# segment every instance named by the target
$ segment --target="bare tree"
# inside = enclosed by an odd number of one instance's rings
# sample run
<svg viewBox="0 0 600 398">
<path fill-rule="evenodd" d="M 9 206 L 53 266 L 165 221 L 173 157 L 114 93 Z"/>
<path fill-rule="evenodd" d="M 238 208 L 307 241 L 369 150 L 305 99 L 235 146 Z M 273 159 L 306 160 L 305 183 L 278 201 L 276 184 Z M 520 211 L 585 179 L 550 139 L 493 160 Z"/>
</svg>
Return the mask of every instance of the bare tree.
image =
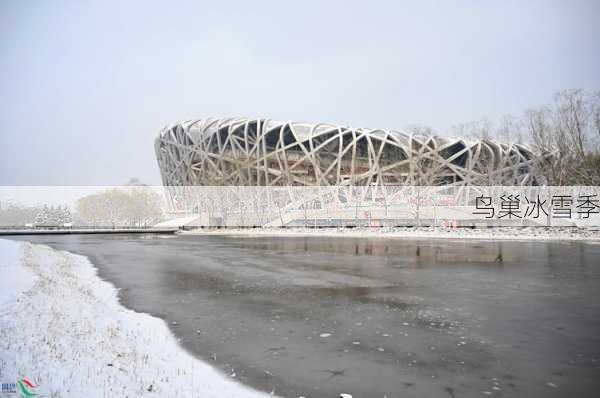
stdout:
<svg viewBox="0 0 600 398">
<path fill-rule="evenodd" d="M 591 97 L 591 117 L 592 121 L 591 123 L 595 138 L 596 142 L 596 151 L 600 150 L 599 149 L 600 143 L 600 91 L 595 93 Z"/>
<path fill-rule="evenodd" d="M 525 128 L 530 141 L 543 154 L 551 154 L 551 156 L 542 156 L 542 161 L 538 166 L 542 175 L 546 178 L 546 183 L 550 185 L 563 185 L 588 183 L 594 180 L 584 176 L 596 173 L 593 169 L 597 163 L 591 157 L 598 153 L 600 138 L 600 103 L 598 94 L 589 94 L 582 90 L 564 90 L 556 94 L 551 105 L 525 112 L 524 119 Z M 582 170 L 591 166 L 592 170 Z"/>
<path fill-rule="evenodd" d="M 539 109 L 526 111 L 524 116 L 526 129 L 530 140 L 542 155 L 542 162 L 538 164 L 539 172 L 545 177 L 547 185 L 563 185 L 567 182 L 570 172 L 570 167 L 565 167 L 572 164 L 572 152 L 570 147 L 564 138 L 560 136 L 561 132 L 555 128 L 555 120 L 552 109 L 548 107 L 543 107 Z"/>
<path fill-rule="evenodd" d="M 555 121 L 557 137 L 566 139 L 565 145 L 570 145 L 573 152 L 582 159 L 585 155 L 588 142 L 588 125 L 590 121 L 590 114 L 589 103 L 583 90 L 578 89 L 574 90 L 567 90 L 560 92 L 555 95 Z"/>
<path fill-rule="evenodd" d="M 480 120 L 463 123 L 453 126 L 451 130 L 453 135 L 466 138 L 475 139 L 487 140 L 492 138 L 493 134 L 493 124 L 488 118 L 484 118 Z"/>
<path fill-rule="evenodd" d="M 507 114 L 502 117 L 493 135 L 497 139 L 505 143 L 512 143 L 523 144 L 523 130 L 524 120 L 516 117 L 512 115 Z"/>
</svg>

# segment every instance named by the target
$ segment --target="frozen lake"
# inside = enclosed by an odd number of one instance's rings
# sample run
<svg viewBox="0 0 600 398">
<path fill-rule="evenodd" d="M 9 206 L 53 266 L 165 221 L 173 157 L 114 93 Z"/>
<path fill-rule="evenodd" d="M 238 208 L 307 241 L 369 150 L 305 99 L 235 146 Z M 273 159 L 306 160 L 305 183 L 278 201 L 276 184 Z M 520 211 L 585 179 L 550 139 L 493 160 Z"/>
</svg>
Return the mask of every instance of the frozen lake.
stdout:
<svg viewBox="0 0 600 398">
<path fill-rule="evenodd" d="M 19 238 L 88 256 L 99 269 L 99 275 L 121 289 L 120 298 L 127 307 L 165 319 L 185 348 L 241 381 L 269 392 L 291 397 L 337 397 L 342 391 L 357 397 L 402 397 L 561 396 L 594 397 L 600 389 L 600 245 L 577 242 L 515 242 L 301 237 L 267 238 L 187 236 L 91 235 L 85 236 L 43 236 Z"/>
</svg>

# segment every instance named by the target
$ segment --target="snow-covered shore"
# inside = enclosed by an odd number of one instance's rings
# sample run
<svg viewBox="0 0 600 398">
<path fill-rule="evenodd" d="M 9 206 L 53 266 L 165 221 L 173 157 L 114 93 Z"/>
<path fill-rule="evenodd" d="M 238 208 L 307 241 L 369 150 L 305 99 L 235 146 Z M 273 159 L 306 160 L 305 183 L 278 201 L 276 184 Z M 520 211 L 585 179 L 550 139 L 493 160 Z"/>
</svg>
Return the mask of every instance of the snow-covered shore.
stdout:
<svg viewBox="0 0 600 398">
<path fill-rule="evenodd" d="M 85 257 L 54 250 L 46 246 L 22 243 L 0 239 L 0 383 L 12 383 L 25 376 L 39 386 L 36 391 L 50 397 L 84 396 L 88 397 L 137 396 L 178 397 L 198 396 L 207 397 L 263 397 L 267 394 L 252 390 L 236 382 L 182 349 L 162 319 L 128 310 L 119 304 L 116 288 L 98 277 L 95 268 Z"/>
<path fill-rule="evenodd" d="M 521 227 L 465 228 L 410 227 L 395 227 L 392 228 L 248 228 L 197 229 L 188 231 L 181 231 L 180 234 L 202 235 L 261 236 L 289 236 L 302 237 L 306 236 L 329 237 L 380 238 L 427 239 L 459 239 L 492 240 L 546 241 L 550 240 L 567 241 L 585 241 L 600 242 L 600 231 L 583 228 L 566 228 L 554 227 L 550 228 L 536 227 Z"/>
</svg>

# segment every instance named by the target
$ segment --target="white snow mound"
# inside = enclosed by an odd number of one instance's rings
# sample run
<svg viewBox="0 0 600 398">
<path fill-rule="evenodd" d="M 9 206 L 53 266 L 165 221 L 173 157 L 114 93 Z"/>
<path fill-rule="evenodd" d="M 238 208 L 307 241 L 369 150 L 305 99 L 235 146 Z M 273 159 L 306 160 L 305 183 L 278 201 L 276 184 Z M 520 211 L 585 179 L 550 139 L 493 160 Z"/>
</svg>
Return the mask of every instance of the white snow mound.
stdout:
<svg viewBox="0 0 600 398">
<path fill-rule="evenodd" d="M 95 268 L 85 257 L 54 250 L 46 246 L 0 240 L 0 373 L 2 382 L 11 382 L 25 376 L 39 386 L 36 391 L 44 396 L 61 397 L 84 396 L 89 397 L 153 397 L 264 397 L 268 395 L 251 389 L 230 379 L 206 363 L 190 355 L 182 348 L 161 319 L 129 310 L 119 304 L 115 287 L 97 277 Z"/>
</svg>

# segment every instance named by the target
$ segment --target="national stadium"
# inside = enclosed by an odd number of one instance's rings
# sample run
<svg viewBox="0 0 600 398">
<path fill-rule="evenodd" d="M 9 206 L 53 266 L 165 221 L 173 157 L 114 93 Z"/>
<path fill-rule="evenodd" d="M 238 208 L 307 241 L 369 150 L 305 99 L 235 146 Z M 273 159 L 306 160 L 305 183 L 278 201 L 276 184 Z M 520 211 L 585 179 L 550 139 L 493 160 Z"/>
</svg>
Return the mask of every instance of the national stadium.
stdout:
<svg viewBox="0 0 600 398">
<path fill-rule="evenodd" d="M 460 138 L 455 139 L 384 129 L 354 128 L 323 123 L 280 122 L 266 119 L 230 118 L 208 118 L 182 122 L 163 128 L 155 141 L 156 154 L 164 186 L 311 186 L 444 185 L 540 185 L 541 181 L 536 172 L 541 157 L 525 145 L 482 139 L 471 140 Z"/>
<path fill-rule="evenodd" d="M 472 208 L 476 195 L 491 191 L 485 187 L 511 186 L 529 189 L 544 184 L 537 170 L 544 157 L 524 145 L 483 139 L 446 138 L 436 135 L 413 134 L 407 131 L 347 127 L 323 123 L 280 122 L 266 119 L 230 118 L 207 118 L 182 122 L 163 128 L 155 141 L 156 156 L 171 209 L 176 212 L 202 215 L 202 221 L 195 220 L 196 225 L 209 226 L 360 225 L 377 219 L 380 225 L 412 225 L 415 221 L 433 224 L 441 217 L 467 221 L 473 219 Z"/>
</svg>

